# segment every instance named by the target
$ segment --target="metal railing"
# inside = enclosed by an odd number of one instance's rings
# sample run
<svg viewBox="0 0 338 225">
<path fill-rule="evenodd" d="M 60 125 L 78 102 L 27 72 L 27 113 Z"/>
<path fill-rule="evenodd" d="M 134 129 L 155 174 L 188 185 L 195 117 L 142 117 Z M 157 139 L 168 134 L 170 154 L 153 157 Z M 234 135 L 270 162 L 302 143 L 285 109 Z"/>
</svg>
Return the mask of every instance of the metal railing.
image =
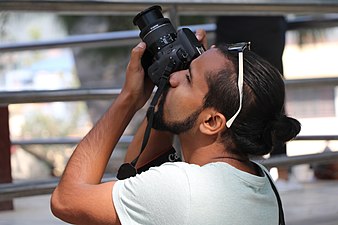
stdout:
<svg viewBox="0 0 338 225">
<path fill-rule="evenodd" d="M 44 180 L 40 180 L 28 181 L 4 184 L 0 184 L 0 202 L 3 201 L 9 200 L 20 197 L 25 197 L 38 195 L 51 194 L 57 185 L 59 181 L 59 178 L 50 178 L 52 179 Z M 113 176 L 109 175 L 111 176 L 105 176 L 102 180 L 102 182 L 105 182 L 109 180 L 115 179 L 115 175 Z"/>
<path fill-rule="evenodd" d="M 180 15 L 196 15 L 243 14 L 287 14 L 291 13 L 296 14 L 307 14 L 338 13 L 338 2 L 335 0 L 274 0 L 257 0 L 253 1 L 241 0 L 232 1 L 234 0 L 203 1 L 197 0 L 161 0 L 155 1 L 145 0 L 141 1 L 125 0 L 114 0 L 106 1 L 102 0 L 90 1 L 79 1 L 75 0 L 59 1 L 32 0 L 28 1 L 22 0 L 4 0 L 0 2 L 0 9 L 9 11 L 42 12 L 55 12 L 65 14 L 86 14 L 133 15 L 147 7 L 154 4 L 158 4 L 162 6 L 164 10 L 173 10 Z"/>
<path fill-rule="evenodd" d="M 216 3 L 183 0 L 179 2 L 167 0 L 155 2 L 174 15 L 190 15 L 194 14 L 205 15 L 242 14 L 263 14 L 267 15 L 280 14 L 307 14 L 338 13 L 338 1 L 330 0 L 287 1 L 283 0 L 268 1 L 264 0 L 251 2 L 243 0 L 234 1 L 228 0 L 221 0 Z M 155 3 L 151 1 L 136 2 L 130 1 L 44 1 L 20 1 L 0 1 L 0 9 L 10 11 L 50 12 L 68 14 L 92 14 L 103 13 L 121 15 L 132 15 Z M 73 47 L 79 46 L 84 47 L 111 46 L 131 45 L 139 41 L 138 35 L 139 31 L 123 31 L 67 37 L 67 38 L 60 40 L 0 45 L 0 52 L 7 52 L 56 48 Z M 18 104 L 44 102 L 95 100 L 110 100 L 119 93 L 121 89 L 67 89 L 62 90 L 7 92 L 0 92 L 0 104 Z M 59 179 L 52 179 L 47 181 L 34 181 L 0 185 L 0 201 L 20 197 L 51 193 Z M 338 153 L 332 152 L 301 156 L 283 157 L 276 157 L 258 161 L 267 166 L 288 166 L 306 163 L 334 161 L 338 160 Z M 52 139 L 18 140 L 12 140 L 12 145 L 55 144 L 76 144 L 81 140 L 78 138 L 56 138 Z M 318 18 L 315 23 L 303 16 L 300 20 L 289 21 L 289 29 L 296 29 L 305 24 L 309 26 L 336 26 L 338 19 L 334 16 L 326 19 Z M 298 80 L 286 81 L 286 86 L 319 85 L 338 85 L 338 78 L 324 79 Z M 338 140 L 338 136 L 300 136 L 295 140 Z M 216 28 L 215 24 L 205 24 L 204 25 L 188 26 L 193 30 L 201 27 L 209 32 L 214 32 Z M 123 136 L 120 144 L 127 144 L 131 142 L 132 136 Z"/>
<path fill-rule="evenodd" d="M 54 90 L 20 91 L 14 91 L 0 92 L 0 104 L 6 105 L 7 104 L 13 104 L 34 103 L 50 102 L 61 101 L 63 102 L 68 101 L 72 101 L 97 100 L 110 100 L 117 96 L 120 92 L 120 89 L 101 89 L 90 88 L 86 89 L 66 89 Z"/>
<path fill-rule="evenodd" d="M 0 184 L 0 201 L 10 200 L 15 198 L 22 197 L 47 194 L 51 194 L 58 183 L 59 179 L 57 178 L 53 178 L 55 179 L 29 181 L 13 183 L 9 184 Z M 322 163 L 328 163 L 338 161 L 338 152 L 322 152 L 324 153 L 295 156 L 290 157 L 282 156 L 277 156 L 266 159 L 260 159 L 255 161 L 260 163 L 267 167 L 284 166 L 290 166 L 303 164 Z M 103 182 L 116 179 L 116 174 L 111 174 L 102 180 Z"/>
<path fill-rule="evenodd" d="M 69 145 L 76 145 L 80 142 L 82 138 L 80 137 L 76 138 L 72 137 L 73 138 L 68 137 L 65 137 L 61 138 L 49 138 L 39 139 L 19 140 L 12 140 L 11 143 L 13 145 L 27 146 L 32 145 L 64 145 L 62 144 Z M 118 144 L 126 146 L 130 143 L 133 138 L 134 137 L 129 135 L 125 135 L 121 137 Z"/>
<path fill-rule="evenodd" d="M 124 31 L 118 31 L 93 34 L 74 35 L 61 39 L 57 40 L 41 41 L 28 42 L 24 43 L 12 43 L 4 44 L 0 45 L 0 52 L 10 52 L 30 50 L 36 50 L 56 48 L 77 47 L 81 47 L 86 48 L 91 47 L 110 46 L 114 47 L 129 46 L 138 43 L 140 40 L 139 36 L 140 30 L 126 30 Z M 204 24 L 185 26 L 183 27 L 189 27 L 192 31 L 196 31 L 198 29 L 204 29 L 206 32 L 211 33 L 216 30 L 216 25 L 212 23 L 208 24 Z"/>
<path fill-rule="evenodd" d="M 24 91 L 4 91 L 0 92 L 0 104 L 4 105 L 11 104 L 37 103 L 48 102 L 63 101 L 61 102 L 72 101 L 99 100 L 110 100 L 116 97 L 120 93 L 121 89 L 101 88 L 82 88 L 78 89 L 70 89 L 48 90 Z M 308 79 L 286 80 L 285 81 L 286 88 L 293 88 L 311 86 L 338 86 L 338 78 L 317 78 L 315 79 Z"/>
<path fill-rule="evenodd" d="M 22 43 L 9 43 L 0 45 L 0 52 L 10 52 L 30 50 L 36 50 L 57 48 L 78 47 L 88 48 L 89 47 L 95 47 L 106 46 L 117 47 L 131 45 L 135 44 L 139 42 L 139 30 L 124 30 L 126 31 L 104 32 L 106 33 L 91 34 L 75 35 L 64 38 L 58 40 L 38 41 Z M 319 17 L 301 16 L 290 19 L 288 19 L 288 30 L 295 30 L 301 28 L 326 27 L 333 27 L 338 26 L 338 14 L 336 15 L 326 15 Z M 214 33 L 216 29 L 216 24 L 212 23 L 207 24 L 200 24 L 196 25 L 184 26 L 185 27 L 189 27 L 192 31 L 196 31 L 198 29 L 204 29 L 208 33 Z M 181 28 L 180 26 L 177 28 Z"/>
</svg>

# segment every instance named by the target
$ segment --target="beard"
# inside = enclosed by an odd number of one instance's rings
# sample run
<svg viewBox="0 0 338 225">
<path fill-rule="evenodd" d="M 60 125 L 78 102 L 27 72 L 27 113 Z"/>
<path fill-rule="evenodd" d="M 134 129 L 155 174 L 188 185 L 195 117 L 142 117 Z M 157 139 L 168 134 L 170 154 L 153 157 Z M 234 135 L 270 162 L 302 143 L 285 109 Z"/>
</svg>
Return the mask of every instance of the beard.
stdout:
<svg viewBox="0 0 338 225">
<path fill-rule="evenodd" d="M 195 124 L 199 115 L 202 111 L 203 107 L 198 108 L 197 110 L 192 113 L 187 117 L 181 121 L 176 121 L 172 122 L 166 121 L 164 119 L 164 110 L 163 112 L 164 105 L 169 88 L 165 90 L 164 91 L 160 100 L 157 111 L 154 114 L 153 128 L 157 130 L 166 131 L 168 131 L 175 134 L 180 134 L 185 132 L 191 129 Z"/>
</svg>

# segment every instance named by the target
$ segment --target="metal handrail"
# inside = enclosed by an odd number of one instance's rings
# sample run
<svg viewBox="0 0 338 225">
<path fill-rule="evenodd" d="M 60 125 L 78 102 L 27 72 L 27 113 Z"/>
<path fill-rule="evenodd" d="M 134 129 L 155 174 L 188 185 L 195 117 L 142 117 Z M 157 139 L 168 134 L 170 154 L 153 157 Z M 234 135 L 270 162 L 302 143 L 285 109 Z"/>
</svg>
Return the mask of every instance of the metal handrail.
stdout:
<svg viewBox="0 0 338 225">
<path fill-rule="evenodd" d="M 22 0 L 4 0 L 0 2 L 0 7 L 2 10 L 11 11 L 56 12 L 66 14 L 107 14 L 112 15 L 117 14 L 134 15 L 150 5 L 158 4 L 162 6 L 164 10 L 172 10 L 173 8 L 181 15 L 185 15 L 196 14 L 200 15 L 217 14 L 268 14 L 285 14 L 289 13 L 298 14 L 312 13 L 310 14 L 327 13 L 336 13 L 338 10 L 338 2 L 334 0 L 275 0 L 271 1 L 263 0 L 250 1 L 244 0 L 239 0 L 235 1 L 231 0 L 205 1 L 181 0 L 163 0 L 153 1 L 145 0 L 141 1 L 125 0 L 113 0 L 107 1 L 103 0 L 89 1 L 80 1 L 76 0 L 58 1 L 32 0 L 28 1 Z"/>
<path fill-rule="evenodd" d="M 3 201 L 9 200 L 20 197 L 34 196 L 37 195 L 51 194 L 57 185 L 59 181 L 59 178 L 51 178 L 49 179 L 40 180 L 28 181 L 21 181 L 14 183 L 12 183 L 0 184 L 0 202 Z M 102 182 L 106 182 L 110 180 L 116 179 L 116 175 L 114 174 L 107 174 L 102 180 Z"/>
<path fill-rule="evenodd" d="M 286 88 L 293 87 L 310 86 L 314 87 L 312 86 L 337 86 L 338 84 L 338 77 L 332 77 L 328 78 L 319 78 L 301 79 L 289 79 L 285 80 L 285 82 Z"/>
<path fill-rule="evenodd" d="M 70 89 L 48 90 L 22 91 L 10 91 L 0 92 L 0 104 L 11 104 L 34 103 L 51 102 L 62 101 L 62 102 L 69 101 L 76 101 L 95 100 L 93 99 L 102 100 L 111 100 L 117 96 L 120 93 L 121 89 L 96 88 L 85 88 L 81 89 Z"/>
<path fill-rule="evenodd" d="M 41 138 L 25 140 L 12 140 L 11 143 L 13 145 L 19 145 L 23 146 L 32 145 L 60 145 L 64 144 L 69 145 L 74 145 L 78 144 L 81 140 L 83 138 L 79 137 L 76 138 L 72 137 L 63 137 L 61 138 L 47 138 L 41 139 Z M 293 140 L 298 141 L 311 141 L 332 140 L 338 140 L 338 135 L 301 135 L 303 136 L 298 136 Z M 130 135 L 123 135 L 119 141 L 119 145 L 120 144 L 126 145 L 130 143 L 134 136 Z"/>
<path fill-rule="evenodd" d="M 155 4 L 161 4 L 165 10 L 175 10 L 180 15 L 194 14 L 204 15 L 251 14 L 262 14 L 267 15 L 293 13 L 299 14 L 308 13 L 318 14 L 321 13 L 336 13 L 338 10 L 338 2 L 334 0 L 312 0 L 304 1 L 276 0 L 272 1 L 260 0 L 253 2 L 249 2 L 245 0 L 231 1 L 233 0 L 221 0 L 217 2 L 206 2 L 182 0 L 180 2 L 169 0 L 160 0 Z M 107 1 L 51 1 L 35 0 L 28 1 L 20 0 L 13 0 L 9 1 L 0 1 L 0 9 L 7 11 L 61 12 L 62 13 L 98 13 L 134 15 L 148 6 L 156 2 L 150 1 L 117 1 L 113 0 Z M 105 45 L 116 46 L 127 45 L 135 43 L 139 40 L 138 35 L 139 31 L 122 31 L 91 35 L 73 36 L 62 40 L 12 44 L 0 45 L 0 52 L 31 50 L 81 46 L 88 47 Z M 119 89 L 67 89 L 69 90 L 2 92 L 0 94 L 0 104 L 8 104 L 40 102 L 69 101 L 73 101 L 95 99 L 111 99 L 117 95 L 120 91 Z M 50 194 L 58 183 L 58 178 L 46 181 L 39 181 L 5 184 L 0 184 L 0 201 L 20 197 L 45 194 Z M 267 166 L 289 165 L 336 160 L 338 160 L 338 153 L 323 153 L 311 155 L 287 157 L 270 158 L 259 162 Z M 12 141 L 12 144 L 20 145 L 39 144 L 77 144 L 79 139 L 69 139 L 24 140 Z M 311 136 L 307 137 L 297 137 L 296 140 L 334 140 L 338 140 L 337 136 Z M 121 138 L 120 142 L 125 144 L 130 143 L 132 136 L 125 136 Z M 216 29 L 214 24 L 210 26 L 210 31 Z M 290 85 L 301 85 L 294 81 Z M 329 82 L 337 82 L 338 79 L 334 79 Z M 197 25 L 199 29 L 202 25 Z"/>
<path fill-rule="evenodd" d="M 121 89 L 101 88 L 84 88 L 80 89 L 70 89 L 48 90 L 24 91 L 6 91 L 0 92 L 0 104 L 6 105 L 7 104 L 13 104 L 36 103 L 48 102 L 63 101 L 61 102 L 70 101 L 100 100 L 112 100 L 120 93 Z M 316 79 L 308 79 L 286 80 L 285 81 L 286 88 L 298 86 L 321 86 L 325 85 L 334 86 L 338 85 L 338 78 L 318 78 Z"/>
<path fill-rule="evenodd" d="M 123 31 L 119 31 L 91 34 L 73 35 L 62 39 L 56 40 L 37 41 L 20 43 L 8 43 L 0 45 L 0 52 L 9 52 L 29 50 L 36 50 L 57 48 L 76 47 L 81 47 L 86 48 L 93 47 L 108 46 L 115 47 L 126 46 L 135 44 L 140 41 L 139 36 L 139 30 L 127 30 Z M 288 30 L 293 30 L 302 28 L 319 27 L 333 27 L 338 26 L 338 16 L 334 15 L 329 15 L 331 16 L 315 17 L 315 18 L 307 16 L 308 17 L 299 17 L 293 18 L 288 20 Z M 207 24 L 202 24 L 194 25 L 180 26 L 177 28 L 187 27 L 194 31 L 198 29 L 204 29 L 206 32 L 211 33 L 215 32 L 216 28 L 216 24 L 212 23 Z"/>
<path fill-rule="evenodd" d="M 28 145 L 63 145 L 61 144 L 70 145 L 74 145 L 78 144 L 81 140 L 83 138 L 79 137 L 75 137 L 77 138 L 71 137 L 63 137 L 61 138 L 47 138 L 41 139 L 41 138 L 25 140 L 12 140 L 11 143 L 13 145 L 27 146 Z M 133 137 L 134 136 L 128 135 L 124 135 L 120 138 L 119 143 L 119 144 L 126 145 L 130 143 L 132 141 Z"/>
<path fill-rule="evenodd" d="M 59 179 L 47 179 L 49 180 L 33 181 L 27 181 L 15 183 L 12 183 L 0 184 L 0 202 L 10 200 L 19 197 L 35 196 L 36 195 L 51 194 L 55 188 L 58 183 Z"/>
<path fill-rule="evenodd" d="M 57 48 L 76 47 L 80 46 L 83 47 L 115 46 L 122 46 L 129 45 L 135 43 L 140 40 L 138 35 L 140 31 L 134 30 L 127 31 L 119 31 L 102 33 L 92 34 L 75 35 L 69 36 L 65 38 L 57 40 L 37 41 L 21 43 L 9 43 L 0 45 L 0 52 L 8 52 L 30 50 L 36 50 Z"/>
<path fill-rule="evenodd" d="M 289 166 L 287 167 L 303 164 L 324 163 L 329 163 L 334 161 L 338 161 L 338 152 L 321 152 L 323 153 L 312 154 L 293 156 L 276 156 L 268 158 L 269 159 L 255 160 L 258 162 L 269 168 L 274 167 L 278 167 Z"/>
<path fill-rule="evenodd" d="M 15 198 L 46 194 L 51 194 L 55 188 L 58 183 L 59 179 L 55 178 L 55 179 L 42 180 L 34 181 L 27 181 L 18 183 L 0 184 L 0 201 L 10 200 Z M 338 152 L 322 152 L 324 153 L 306 155 L 294 156 L 289 157 L 285 156 L 277 156 L 271 157 L 267 159 L 258 159 L 253 160 L 260 163 L 269 168 L 279 166 L 290 166 L 304 164 L 319 163 L 324 162 L 326 163 L 338 161 Z M 116 174 L 111 174 L 103 179 L 103 182 L 116 179 Z"/>
<path fill-rule="evenodd" d="M 300 136 L 296 136 L 294 140 L 301 141 L 310 141 L 327 140 L 338 140 L 338 135 L 302 135 Z"/>
<path fill-rule="evenodd" d="M 21 43 L 9 43 L 0 45 L 0 52 L 11 52 L 29 50 L 36 50 L 58 48 L 73 47 L 77 47 L 79 46 L 87 48 L 92 47 L 106 46 L 117 47 L 126 46 L 138 43 L 140 40 L 139 36 L 140 30 L 127 30 L 125 31 L 119 31 L 109 32 L 94 34 L 90 34 L 76 35 L 70 36 L 57 40 L 40 41 L 36 41 Z M 210 23 L 210 24 L 189 25 L 185 26 L 180 26 L 179 29 L 183 27 L 188 27 L 194 32 L 198 29 L 203 29 L 207 32 L 214 32 L 216 28 L 215 24 Z"/>
</svg>

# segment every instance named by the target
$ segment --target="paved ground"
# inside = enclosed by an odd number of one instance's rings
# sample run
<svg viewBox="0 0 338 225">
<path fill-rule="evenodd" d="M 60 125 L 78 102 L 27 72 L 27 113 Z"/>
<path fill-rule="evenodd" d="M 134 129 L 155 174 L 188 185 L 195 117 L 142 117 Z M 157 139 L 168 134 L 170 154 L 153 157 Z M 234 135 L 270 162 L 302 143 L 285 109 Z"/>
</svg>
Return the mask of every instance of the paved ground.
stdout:
<svg viewBox="0 0 338 225">
<path fill-rule="evenodd" d="M 62 225 L 66 224 L 57 219 L 51 214 L 49 205 L 49 201 L 50 195 L 43 195 L 39 196 L 19 198 L 14 200 L 14 204 L 15 210 L 13 211 L 6 211 L 0 212 L 0 225 Z"/>
<path fill-rule="evenodd" d="M 281 193 L 282 201 L 283 201 L 286 221 L 288 225 L 338 225 L 338 181 L 317 181 L 303 184 L 303 189 Z"/>
<path fill-rule="evenodd" d="M 338 225 L 338 181 L 313 181 L 311 182 L 303 183 L 303 188 L 299 190 L 288 191 L 281 193 L 284 208 L 287 225 Z M 14 199 L 15 211 L 0 212 L 0 225 L 62 225 L 66 224 L 53 217 L 50 211 L 49 204 L 50 195 L 44 195 L 40 196 L 28 197 Z"/>
</svg>

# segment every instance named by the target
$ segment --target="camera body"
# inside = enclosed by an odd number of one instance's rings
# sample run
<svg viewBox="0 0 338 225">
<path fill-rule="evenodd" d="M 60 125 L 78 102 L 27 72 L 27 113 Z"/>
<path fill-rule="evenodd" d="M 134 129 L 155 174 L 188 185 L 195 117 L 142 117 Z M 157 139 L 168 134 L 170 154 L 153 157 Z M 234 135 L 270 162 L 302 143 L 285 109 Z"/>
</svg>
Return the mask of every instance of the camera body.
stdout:
<svg viewBox="0 0 338 225">
<path fill-rule="evenodd" d="M 188 68 L 192 60 L 196 58 L 205 51 L 204 50 L 203 46 L 197 39 L 194 33 L 189 28 L 183 28 L 177 31 L 174 28 L 169 19 L 163 17 L 161 6 L 153 6 L 137 14 L 133 21 L 134 25 L 137 25 L 141 31 L 140 34 L 140 38 L 147 44 L 147 48 L 142 58 L 142 65 L 147 76 L 149 76 L 152 81 L 155 85 L 159 85 L 161 77 L 167 73 L 167 75 L 179 70 L 183 70 Z"/>
</svg>

